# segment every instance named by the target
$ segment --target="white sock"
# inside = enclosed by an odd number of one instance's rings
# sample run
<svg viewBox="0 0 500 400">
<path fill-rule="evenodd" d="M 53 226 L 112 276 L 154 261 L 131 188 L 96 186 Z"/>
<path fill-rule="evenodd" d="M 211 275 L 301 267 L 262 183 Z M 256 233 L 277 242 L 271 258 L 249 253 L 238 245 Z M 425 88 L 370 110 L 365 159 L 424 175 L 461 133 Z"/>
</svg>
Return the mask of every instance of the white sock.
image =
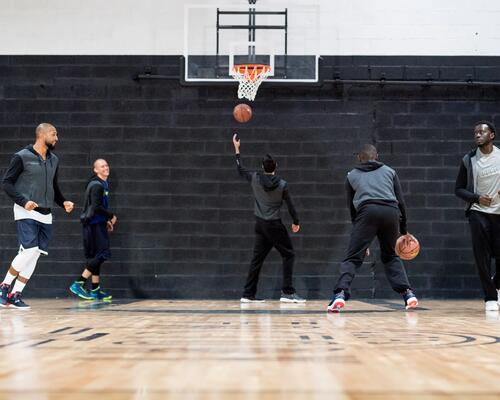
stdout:
<svg viewBox="0 0 500 400">
<path fill-rule="evenodd" d="M 8 271 L 5 277 L 3 282 L 1 283 L 4 284 L 11 285 L 13 281 L 17 276 L 18 275 L 13 275 Z"/>
<path fill-rule="evenodd" d="M 12 290 L 11 289 L 11 293 L 22 292 L 26 284 L 19 281 L 21 280 L 17 279 Z"/>
</svg>

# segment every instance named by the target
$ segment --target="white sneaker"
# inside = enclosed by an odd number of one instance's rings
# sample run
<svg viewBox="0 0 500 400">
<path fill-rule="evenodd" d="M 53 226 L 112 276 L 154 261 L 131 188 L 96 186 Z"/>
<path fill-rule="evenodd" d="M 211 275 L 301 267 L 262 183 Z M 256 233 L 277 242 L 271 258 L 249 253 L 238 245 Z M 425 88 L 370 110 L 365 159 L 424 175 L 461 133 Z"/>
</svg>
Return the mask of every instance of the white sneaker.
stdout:
<svg viewBox="0 0 500 400">
<path fill-rule="evenodd" d="M 493 301 L 486 301 L 485 304 L 485 311 L 499 311 L 499 304 L 495 301 L 491 300 Z"/>
<path fill-rule="evenodd" d="M 307 301 L 306 300 L 302 298 L 295 293 L 291 294 L 286 294 L 282 292 L 281 294 L 280 301 L 286 303 L 304 303 Z"/>
<path fill-rule="evenodd" d="M 256 298 L 253 296 L 249 296 L 247 297 L 242 297 L 240 300 L 241 303 L 263 303 L 266 301 L 263 299 Z"/>
</svg>

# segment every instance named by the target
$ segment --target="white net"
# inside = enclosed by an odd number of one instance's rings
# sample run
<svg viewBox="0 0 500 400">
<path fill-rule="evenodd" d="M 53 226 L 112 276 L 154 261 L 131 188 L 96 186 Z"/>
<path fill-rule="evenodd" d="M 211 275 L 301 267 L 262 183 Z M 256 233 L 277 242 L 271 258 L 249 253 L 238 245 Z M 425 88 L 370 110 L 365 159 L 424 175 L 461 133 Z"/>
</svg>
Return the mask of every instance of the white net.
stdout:
<svg viewBox="0 0 500 400">
<path fill-rule="evenodd" d="M 261 83 L 268 77 L 271 72 L 271 67 L 268 65 L 254 65 L 251 64 L 247 65 L 235 65 L 230 74 L 239 82 L 238 93 L 238 98 L 245 98 L 251 101 L 254 101 L 258 89 Z"/>
</svg>

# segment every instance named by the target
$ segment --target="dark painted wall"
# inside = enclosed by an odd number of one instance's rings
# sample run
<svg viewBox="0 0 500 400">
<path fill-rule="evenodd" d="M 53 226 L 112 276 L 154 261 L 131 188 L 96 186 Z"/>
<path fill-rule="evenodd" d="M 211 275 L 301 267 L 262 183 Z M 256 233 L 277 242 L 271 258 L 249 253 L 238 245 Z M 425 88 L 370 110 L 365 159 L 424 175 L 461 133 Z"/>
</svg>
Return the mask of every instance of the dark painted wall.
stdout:
<svg viewBox="0 0 500 400">
<path fill-rule="evenodd" d="M 56 149 L 62 163 L 61 185 L 68 198 L 81 205 L 85 182 L 93 159 L 104 156 L 111 164 L 112 205 L 120 219 L 112 238 L 113 260 L 103 267 L 103 286 L 117 297 L 149 296 L 171 298 L 238 298 L 252 252 L 253 205 L 249 187 L 237 177 L 230 134 L 237 131 L 242 139 L 242 157 L 248 167 L 258 168 L 260 157 L 268 151 L 278 158 L 281 175 L 287 179 L 301 219 L 302 231 L 292 239 L 297 250 L 296 288 L 308 298 L 328 297 L 336 278 L 350 229 L 343 187 L 345 175 L 355 162 L 353 153 L 361 143 L 370 142 L 377 144 L 382 160 L 398 170 L 407 200 L 410 230 L 420 239 L 423 249 L 417 259 L 407 264 L 412 283 L 422 297 L 468 297 L 480 295 L 470 248 L 468 228 L 462 210 L 463 203 L 453 196 L 454 181 L 461 156 L 472 147 L 472 124 L 479 119 L 499 120 L 499 91 L 493 88 L 340 86 L 273 88 L 263 85 L 253 105 L 254 119 L 244 126 L 233 122 L 231 111 L 237 102 L 235 86 L 211 87 L 184 87 L 176 80 L 134 81 L 133 77 L 151 65 L 154 73 L 179 74 L 179 57 L 27 56 L 0 56 L 0 165 L 2 174 L 14 152 L 33 141 L 34 127 L 44 120 L 58 127 L 60 142 Z M 323 78 L 365 78 L 410 79 L 440 79 L 497 79 L 500 75 L 499 59 L 494 57 L 324 57 Z M 66 296 L 67 287 L 83 268 L 78 208 L 70 217 L 57 209 L 54 235 L 50 255 L 41 262 L 25 293 L 34 296 Z M 371 255 L 355 282 L 355 293 L 361 297 L 392 297 L 379 262 Z M 0 259 L 2 276 L 17 251 L 11 201 L 4 194 L 0 198 Z M 279 257 L 273 252 L 263 270 L 259 295 L 273 298 L 279 295 L 281 270 Z M 291 223 L 288 213 L 282 213 L 287 225 Z"/>
</svg>

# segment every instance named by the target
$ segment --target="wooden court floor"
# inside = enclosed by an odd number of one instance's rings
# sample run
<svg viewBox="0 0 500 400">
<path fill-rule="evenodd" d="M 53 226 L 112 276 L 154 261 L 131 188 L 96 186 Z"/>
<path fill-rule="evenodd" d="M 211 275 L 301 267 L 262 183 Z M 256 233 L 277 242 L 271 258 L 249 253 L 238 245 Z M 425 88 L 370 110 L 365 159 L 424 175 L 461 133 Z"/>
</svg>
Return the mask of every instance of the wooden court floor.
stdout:
<svg viewBox="0 0 500 400">
<path fill-rule="evenodd" d="M 260 305 L 241 305 L 236 301 L 117 301 L 110 303 L 81 302 L 72 300 L 31 300 L 32 311 L 0 309 L 0 399 L 111 399 L 381 399 L 500 399 L 500 316 L 498 312 L 485 313 L 482 301 L 423 301 L 420 310 L 405 312 L 400 301 L 351 301 L 343 314 L 326 314 L 324 301 L 311 301 L 304 305 L 283 305 L 275 301 Z"/>
</svg>

